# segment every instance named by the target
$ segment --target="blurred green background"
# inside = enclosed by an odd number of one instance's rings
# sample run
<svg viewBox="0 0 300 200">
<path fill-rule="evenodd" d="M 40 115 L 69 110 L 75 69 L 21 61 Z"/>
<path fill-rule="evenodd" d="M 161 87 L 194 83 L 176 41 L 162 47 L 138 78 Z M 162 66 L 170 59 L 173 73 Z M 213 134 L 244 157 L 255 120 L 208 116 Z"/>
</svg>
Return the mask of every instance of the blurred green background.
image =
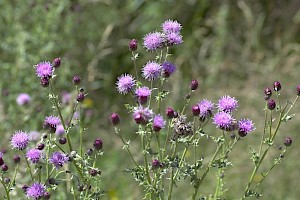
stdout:
<svg viewBox="0 0 300 200">
<path fill-rule="evenodd" d="M 285 100 L 294 98 L 296 85 L 300 83 L 299 78 L 300 68 L 300 2 L 296 0 L 275 1 L 261 0 L 200 0 L 177 1 L 173 0 L 152 1 L 134 0 L 29 0 L 25 1 L 11 0 L 0 0 L 0 72 L 1 76 L 0 87 L 2 92 L 0 104 L 0 118 L 1 148 L 9 148 L 6 143 L 14 130 L 41 130 L 41 125 L 45 115 L 51 113 L 47 92 L 40 86 L 34 70 L 33 65 L 45 60 L 51 61 L 57 57 L 61 57 L 62 63 L 55 83 L 59 90 L 74 91 L 71 81 L 74 74 L 79 74 L 83 79 L 82 85 L 88 93 L 88 99 L 85 110 L 93 110 L 93 115 L 87 122 L 89 126 L 86 137 L 86 146 L 93 144 L 91 138 L 103 137 L 105 154 L 100 162 L 103 179 L 103 188 L 109 191 L 106 199 L 141 199 L 142 195 L 132 177 L 122 171 L 131 164 L 127 156 L 107 119 L 111 112 L 119 112 L 123 122 L 124 137 L 135 141 L 134 128 L 127 127 L 128 121 L 132 122 L 123 105 L 131 98 L 119 95 L 114 87 L 117 77 L 123 73 L 133 73 L 134 69 L 127 46 L 130 39 L 134 38 L 138 39 L 140 56 L 138 63 L 139 67 L 143 66 L 147 60 L 153 59 L 142 47 L 142 38 L 148 32 L 160 29 L 161 23 L 168 19 L 178 20 L 183 26 L 182 32 L 184 43 L 180 46 L 171 50 L 171 59 L 178 67 L 177 73 L 171 78 L 167 87 L 173 91 L 167 103 L 177 109 L 182 106 L 181 102 L 188 89 L 188 84 L 191 79 L 198 79 L 200 87 L 190 101 L 194 104 L 204 97 L 215 101 L 221 96 L 227 94 L 235 97 L 240 101 L 239 117 L 248 117 L 254 120 L 258 129 L 237 146 L 238 151 L 233 152 L 232 157 L 235 166 L 229 170 L 225 180 L 229 189 L 225 199 L 236 199 L 241 195 L 252 166 L 249 156 L 248 144 L 256 145 L 260 138 L 263 122 L 263 90 L 277 79 L 283 84 L 282 97 Z M 290 148 L 284 163 L 273 171 L 271 175 L 263 184 L 261 190 L 264 194 L 263 199 L 299 199 L 300 191 L 296 189 L 300 184 L 300 169 L 299 150 L 297 146 L 299 139 L 300 118 L 296 117 L 294 121 L 282 129 L 278 137 L 277 145 L 281 144 L 286 135 L 294 138 L 294 145 Z M 25 108 L 17 106 L 15 98 L 22 92 L 30 94 L 34 103 Z M 182 199 L 190 187 L 187 180 L 175 190 L 175 199 Z M 201 192 L 208 194 L 214 191 L 212 180 L 216 176 L 212 173 Z M 274 148 L 270 155 L 269 162 L 278 151 Z M 203 149 L 209 149 L 209 144 L 203 143 Z M 140 153 L 137 148 L 136 153 L 137 158 Z M 203 155 L 210 153 L 204 151 Z M 295 110 L 300 110 L 297 105 Z M 133 149 L 137 146 L 133 144 Z"/>
</svg>

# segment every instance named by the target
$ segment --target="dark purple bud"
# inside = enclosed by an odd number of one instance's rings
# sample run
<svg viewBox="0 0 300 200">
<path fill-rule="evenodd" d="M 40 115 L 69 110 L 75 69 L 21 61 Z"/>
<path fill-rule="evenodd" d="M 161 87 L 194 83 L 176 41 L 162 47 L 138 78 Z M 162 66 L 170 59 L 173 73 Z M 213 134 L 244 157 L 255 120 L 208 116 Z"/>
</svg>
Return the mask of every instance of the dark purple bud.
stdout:
<svg viewBox="0 0 300 200">
<path fill-rule="evenodd" d="M 56 183 L 56 179 L 54 178 L 50 178 L 49 177 L 48 182 L 50 185 L 55 185 Z"/>
<path fill-rule="evenodd" d="M 45 144 L 44 143 L 41 143 L 37 144 L 37 145 L 36 149 L 41 150 L 43 150 L 45 146 Z"/>
<path fill-rule="evenodd" d="M 146 124 L 146 123 L 142 115 L 140 114 L 136 114 L 134 117 L 135 122 L 138 124 Z"/>
<path fill-rule="evenodd" d="M 190 89 L 192 90 L 196 90 L 198 87 L 198 81 L 196 80 L 191 80 L 190 85 Z"/>
<path fill-rule="evenodd" d="M 95 169 L 91 169 L 89 172 L 90 175 L 92 176 L 96 176 L 98 173 L 99 172 Z"/>
<path fill-rule="evenodd" d="M 280 91 L 281 89 L 281 83 L 279 81 L 275 81 L 273 87 L 274 85 L 274 91 Z"/>
<path fill-rule="evenodd" d="M 242 130 L 239 130 L 238 133 L 240 137 L 245 137 L 247 134 L 248 133 Z"/>
<path fill-rule="evenodd" d="M 40 83 L 42 87 L 48 87 L 49 85 L 49 78 L 47 77 L 43 77 L 40 79 Z"/>
<path fill-rule="evenodd" d="M 74 76 L 72 81 L 74 85 L 76 85 L 80 84 L 81 80 L 81 77 L 77 75 Z"/>
<path fill-rule="evenodd" d="M 103 146 L 103 143 L 101 139 L 99 138 L 97 138 L 94 142 L 94 148 L 97 150 L 101 150 Z"/>
<path fill-rule="evenodd" d="M 59 137 L 59 143 L 63 145 L 67 143 L 67 139 L 65 137 L 61 137 L 60 139 Z"/>
<path fill-rule="evenodd" d="M 89 148 L 88 150 L 87 148 L 87 155 L 90 156 L 93 154 L 93 149 Z"/>
<path fill-rule="evenodd" d="M 200 109 L 198 105 L 193 105 L 192 108 L 192 114 L 195 116 L 199 116 L 200 112 Z"/>
<path fill-rule="evenodd" d="M 77 95 L 76 99 L 79 103 L 80 102 L 84 101 L 85 97 L 85 94 L 81 92 Z"/>
<path fill-rule="evenodd" d="M 286 137 L 284 143 L 284 145 L 288 147 L 289 146 L 291 146 L 292 142 L 292 138 L 290 137 Z"/>
<path fill-rule="evenodd" d="M 43 196 L 44 196 L 44 199 L 50 199 L 51 196 L 49 192 L 45 192 Z"/>
<path fill-rule="evenodd" d="M 61 59 L 59 58 L 55 58 L 52 63 L 52 65 L 55 69 L 56 68 L 60 67 L 61 61 Z"/>
<path fill-rule="evenodd" d="M 132 39 L 129 43 L 129 50 L 132 51 L 136 51 L 137 49 L 137 40 L 136 39 Z"/>
<path fill-rule="evenodd" d="M 160 167 L 161 165 L 161 164 L 158 159 L 154 159 L 152 162 L 152 169 L 156 169 Z"/>
<path fill-rule="evenodd" d="M 2 157 L 0 155 L 0 165 L 3 165 L 4 163 L 4 161 Z"/>
<path fill-rule="evenodd" d="M 23 185 L 22 188 L 23 192 L 26 193 L 28 188 L 30 187 L 26 185 Z"/>
<path fill-rule="evenodd" d="M 4 183 L 6 183 L 6 184 L 10 183 L 10 178 L 6 177 L 5 179 L 4 177 Z"/>
<path fill-rule="evenodd" d="M 274 99 L 269 99 L 268 102 L 268 109 L 270 110 L 274 110 L 276 107 L 276 103 Z"/>
<path fill-rule="evenodd" d="M 272 90 L 268 87 L 266 88 L 265 88 L 264 92 L 265 96 L 265 100 L 269 100 L 269 99 L 272 95 Z"/>
<path fill-rule="evenodd" d="M 296 89 L 298 97 L 299 95 L 300 97 L 300 85 L 298 85 Z"/>
<path fill-rule="evenodd" d="M 119 124 L 120 122 L 120 118 L 118 114 L 116 113 L 112 113 L 110 117 L 110 119 L 111 123 L 115 126 Z"/>
<path fill-rule="evenodd" d="M 174 113 L 175 115 L 173 108 L 169 107 L 166 109 L 166 116 L 170 119 L 174 118 Z"/>
<path fill-rule="evenodd" d="M 1 165 L 2 172 L 3 170 L 4 172 L 8 170 L 8 166 L 5 164 Z"/>
</svg>

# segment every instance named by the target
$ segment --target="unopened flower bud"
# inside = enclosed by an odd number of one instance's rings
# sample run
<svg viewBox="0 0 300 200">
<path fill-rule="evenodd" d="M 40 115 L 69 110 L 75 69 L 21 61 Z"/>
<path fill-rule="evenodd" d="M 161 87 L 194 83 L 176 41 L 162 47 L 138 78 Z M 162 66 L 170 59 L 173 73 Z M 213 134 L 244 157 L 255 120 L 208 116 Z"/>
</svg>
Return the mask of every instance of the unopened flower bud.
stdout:
<svg viewBox="0 0 300 200">
<path fill-rule="evenodd" d="M 284 143 L 284 145 L 288 147 L 289 146 L 291 146 L 292 142 L 292 138 L 290 137 L 286 137 Z"/>
<path fill-rule="evenodd" d="M 275 81 L 273 87 L 274 85 L 274 91 L 278 91 L 277 92 L 281 90 L 281 83 L 279 81 Z"/>
<path fill-rule="evenodd" d="M 74 76 L 72 81 L 74 85 L 76 85 L 80 84 L 81 80 L 81 77 L 77 75 Z"/>
<path fill-rule="evenodd" d="M 268 109 L 270 110 L 274 110 L 276 107 L 276 103 L 274 99 L 269 99 L 268 102 Z"/>
<path fill-rule="evenodd" d="M 94 148 L 97 150 L 101 150 L 103 146 L 103 143 L 101 139 L 99 138 L 97 138 L 94 142 Z"/>
<path fill-rule="evenodd" d="M 192 90 L 196 90 L 198 87 L 198 81 L 196 80 L 192 80 L 190 83 L 190 89 Z"/>
<path fill-rule="evenodd" d="M 269 100 L 272 95 L 272 90 L 268 87 L 266 88 L 265 88 L 264 92 L 265 96 L 265 100 Z"/>
<path fill-rule="evenodd" d="M 170 119 L 174 117 L 174 112 L 173 108 L 169 107 L 166 109 L 166 116 Z"/>
<path fill-rule="evenodd" d="M 120 118 L 118 114 L 116 113 L 112 113 L 110 117 L 110 119 L 111 123 L 115 126 L 119 124 L 120 122 Z"/>
<path fill-rule="evenodd" d="M 129 50 L 132 51 L 136 51 L 137 49 L 137 40 L 136 39 L 132 39 L 129 43 Z"/>
<path fill-rule="evenodd" d="M 299 95 L 300 97 L 300 85 L 298 85 L 296 89 L 298 97 Z"/>
<path fill-rule="evenodd" d="M 60 67 L 61 61 L 61 59 L 59 58 L 55 58 L 52 63 L 52 65 L 55 69 L 56 68 Z"/>
<path fill-rule="evenodd" d="M 200 112 L 200 109 L 198 105 L 193 105 L 192 108 L 192 114 L 195 116 L 199 116 Z"/>
</svg>

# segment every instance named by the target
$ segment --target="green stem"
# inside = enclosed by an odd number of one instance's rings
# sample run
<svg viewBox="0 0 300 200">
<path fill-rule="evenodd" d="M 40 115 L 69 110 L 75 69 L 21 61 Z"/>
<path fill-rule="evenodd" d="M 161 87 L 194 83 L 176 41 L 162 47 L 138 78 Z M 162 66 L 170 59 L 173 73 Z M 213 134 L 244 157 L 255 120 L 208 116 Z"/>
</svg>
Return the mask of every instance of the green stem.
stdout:
<svg viewBox="0 0 300 200">
<path fill-rule="evenodd" d="M 10 200 L 9 191 L 9 189 L 7 188 L 3 179 L 3 175 L 2 178 L 0 180 L 4 188 L 6 195 L 7 200 Z"/>
<path fill-rule="evenodd" d="M 263 132 L 261 141 L 259 149 L 259 155 L 261 155 L 261 152 L 263 144 L 265 137 L 265 135 L 267 127 L 267 108 L 268 110 L 267 105 L 268 104 L 266 100 L 265 109 L 265 116 L 264 123 L 265 121 L 264 126 L 264 131 Z"/>
<path fill-rule="evenodd" d="M 130 150 L 129 149 L 128 144 L 126 144 L 126 143 L 121 135 L 120 135 L 117 127 L 115 127 L 115 133 L 119 136 L 121 140 L 129 155 L 131 159 L 137 168 L 139 168 L 139 166 L 134 159 Z"/>
<path fill-rule="evenodd" d="M 148 182 L 149 185 L 151 185 L 151 180 L 149 172 L 148 162 L 146 153 L 145 144 L 144 133 L 142 133 L 141 140 L 142 144 L 142 148 L 144 160 L 145 169 L 146 171 L 146 175 Z"/>
<path fill-rule="evenodd" d="M 199 180 L 199 181 L 195 186 L 195 190 L 192 196 L 192 200 L 195 200 L 199 189 L 201 185 L 203 182 L 203 181 L 207 175 L 210 169 L 213 162 L 218 154 L 219 151 L 222 146 L 223 145 L 218 145 L 218 146 L 209 163 L 208 166 L 207 166 L 205 171 Z"/>
<path fill-rule="evenodd" d="M 168 196 L 168 200 L 171 200 L 173 187 L 174 179 L 174 173 L 173 166 L 170 167 L 172 167 L 171 171 L 170 180 L 169 189 Z M 177 147 L 177 141 L 175 141 L 175 144 L 171 158 L 175 158 L 174 157 L 176 153 Z"/>
<path fill-rule="evenodd" d="M 136 79 L 138 82 L 138 73 L 137 69 L 136 58 L 134 53 L 132 50 L 132 58 L 134 65 L 136 75 Z"/>
<path fill-rule="evenodd" d="M 82 107 L 80 103 L 79 108 L 80 122 L 79 121 L 80 130 L 79 134 L 80 146 L 80 155 L 82 158 L 83 154 L 83 128 L 82 119 L 83 121 L 82 114 Z"/>
<path fill-rule="evenodd" d="M 60 121 L 61 119 L 61 123 L 63 126 L 64 130 L 67 130 L 67 128 L 61 113 L 61 111 L 58 104 L 55 94 L 52 83 L 51 79 L 49 82 L 50 83 L 50 87 L 52 95 L 53 100 L 54 99 L 53 103 L 54 102 L 56 109 L 59 115 Z M 72 151 L 73 150 L 71 145 L 71 141 L 68 133 L 67 135 L 66 133 L 67 137 L 68 143 L 67 141 L 70 151 Z"/>
</svg>

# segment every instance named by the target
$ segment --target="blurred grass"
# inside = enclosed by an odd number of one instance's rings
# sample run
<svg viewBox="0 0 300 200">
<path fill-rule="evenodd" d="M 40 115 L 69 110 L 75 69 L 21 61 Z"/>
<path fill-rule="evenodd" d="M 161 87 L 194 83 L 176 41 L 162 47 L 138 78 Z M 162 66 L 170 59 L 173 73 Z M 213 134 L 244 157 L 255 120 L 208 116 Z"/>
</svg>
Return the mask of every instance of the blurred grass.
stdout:
<svg viewBox="0 0 300 200">
<path fill-rule="evenodd" d="M 170 79 L 168 87 L 173 91 L 167 103 L 177 109 L 182 106 L 182 100 L 187 90 L 189 79 L 196 78 L 200 83 L 199 89 L 192 98 L 190 102 L 196 102 L 203 98 L 208 98 L 215 101 L 221 96 L 227 94 L 237 97 L 240 103 L 239 116 L 253 118 L 257 126 L 257 131 L 246 139 L 237 147 L 245 150 L 232 153 L 232 158 L 237 165 L 230 172 L 227 180 L 228 186 L 233 192 L 227 194 L 227 199 L 237 198 L 241 193 L 250 169 L 246 162 L 250 165 L 248 145 L 258 142 L 262 128 L 263 89 L 277 80 L 282 81 L 284 98 L 291 98 L 295 93 L 295 87 L 299 82 L 300 44 L 300 4 L 298 0 L 276 1 L 243 0 L 233 1 L 207 0 L 199 1 L 193 0 L 183 1 L 165 0 L 161 1 L 76 0 L 53 1 L 49 0 L 30 0 L 26 1 L 2 0 L 0 4 L 0 33 L 1 37 L 0 50 L 0 71 L 1 77 L 0 86 L 2 93 L 0 105 L 1 117 L 0 131 L 4 138 L 0 143 L 2 148 L 10 148 L 5 145 L 14 129 L 40 130 L 43 118 L 52 111 L 43 105 L 48 101 L 45 91 L 39 85 L 32 66 L 43 60 L 51 60 L 59 56 L 63 58 L 56 84 L 60 90 L 72 91 L 71 77 L 76 74 L 83 76 L 85 88 L 93 102 L 94 115 L 85 141 L 91 144 L 90 137 L 102 137 L 105 143 L 104 148 L 105 152 L 104 159 L 100 161 L 103 173 L 103 187 L 109 191 L 108 199 L 142 199 L 133 178 L 121 171 L 131 164 L 118 138 L 114 135 L 107 118 L 112 111 L 119 112 L 124 123 L 131 120 L 123 106 L 130 98 L 119 95 L 115 89 L 116 77 L 123 73 L 133 73 L 133 68 L 127 46 L 129 39 L 134 38 L 139 40 L 140 58 L 138 62 L 140 67 L 148 60 L 154 58 L 148 56 L 141 46 L 143 35 L 151 31 L 160 29 L 160 24 L 167 19 L 177 19 L 183 26 L 184 44 L 172 51 L 172 59 L 179 68 L 175 76 Z M 284 163 L 273 171 L 273 175 L 263 183 L 264 199 L 298 199 L 300 192 L 293 188 L 300 184 L 298 179 L 300 162 L 297 147 L 299 126 L 299 117 L 282 130 L 278 138 L 283 139 L 285 135 L 291 135 L 295 141 Z M 17 107 L 15 99 L 20 92 L 27 92 L 32 96 L 34 104 L 25 109 Z M 135 130 L 124 124 L 124 133 L 131 142 L 138 156 L 140 148 L 135 143 Z M 184 184 L 176 189 L 178 199 L 183 199 L 184 192 L 190 185 Z M 208 179 L 202 191 L 212 192 L 211 183 Z M 210 146 L 204 142 L 203 147 L 205 156 Z M 215 176 L 213 172 L 211 178 Z"/>
</svg>

